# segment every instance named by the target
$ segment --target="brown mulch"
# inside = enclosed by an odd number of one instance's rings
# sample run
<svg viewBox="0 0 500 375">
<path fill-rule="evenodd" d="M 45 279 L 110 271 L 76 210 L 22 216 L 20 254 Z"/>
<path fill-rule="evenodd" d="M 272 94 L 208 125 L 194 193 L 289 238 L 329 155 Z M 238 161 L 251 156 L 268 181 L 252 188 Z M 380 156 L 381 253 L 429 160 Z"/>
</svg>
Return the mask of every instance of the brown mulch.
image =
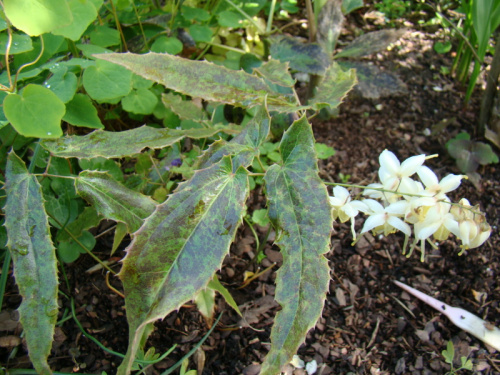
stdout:
<svg viewBox="0 0 500 375">
<path fill-rule="evenodd" d="M 440 245 L 438 250 L 429 249 L 426 263 L 419 262 L 419 253 L 407 258 L 401 254 L 403 239 L 399 234 L 379 239 L 368 234 L 353 247 L 348 225 L 335 224 L 329 254 L 332 279 L 323 314 L 297 354 L 306 361 L 315 360 L 319 363 L 318 374 L 445 374 L 449 369 L 441 354 L 450 339 L 455 345 L 458 363 L 461 355 L 472 359 L 475 373 L 500 374 L 499 354 L 451 324 L 446 318 L 396 287 L 391 281 L 400 280 L 453 306 L 461 307 L 496 325 L 500 326 L 500 270 L 499 243 L 500 169 L 497 164 L 480 168 L 480 190 L 467 180 L 452 194 L 454 201 L 466 196 L 472 204 L 480 204 L 493 230 L 490 240 L 481 247 L 458 257 L 459 244 L 451 238 Z M 462 130 L 474 134 L 481 91 L 477 91 L 470 104 L 464 108 L 464 90 L 449 77 L 439 74 L 439 65 L 451 66 L 451 58 L 437 55 L 432 49 L 434 35 L 412 29 L 392 49 L 371 58 L 376 65 L 397 73 L 407 86 L 408 92 L 404 95 L 372 101 L 351 96 L 341 105 L 339 117 L 326 121 L 313 119 L 313 127 L 318 141 L 333 146 L 337 153 L 327 160 L 320 161 L 321 178 L 340 183 L 339 173 L 350 176 L 349 183 L 366 184 L 377 181 L 378 156 L 385 148 L 393 151 L 401 160 L 420 153 L 440 155 L 426 163 L 441 176 L 459 172 L 445 148 L 445 142 Z M 225 312 L 220 324 L 191 361 L 190 369 L 203 368 L 203 375 L 258 374 L 260 365 L 269 348 L 269 334 L 278 305 L 273 300 L 275 269 L 264 274 L 244 289 L 236 289 L 242 284 L 245 271 L 257 271 L 255 241 L 249 228 L 241 228 L 220 273 L 221 280 L 230 291 L 245 315 L 244 322 L 219 298 L 217 310 Z M 105 346 L 121 354 L 126 351 L 128 335 L 123 299 L 106 286 L 104 273 L 85 274 L 85 270 L 94 265 L 92 258 L 82 256 L 76 263 L 65 267 L 70 288 L 63 282 L 60 290 L 75 298 L 77 317 L 85 329 Z M 104 352 L 78 330 L 73 320 L 69 319 L 57 328 L 50 364 L 56 371 L 65 372 L 114 374 L 121 359 Z M 159 374 L 187 353 L 207 330 L 207 324 L 193 306 L 187 305 L 157 324 L 148 344 L 161 354 L 177 343 L 174 353 L 151 369 L 150 374 Z M 3 308 L 9 315 L 0 316 L 0 324 L 12 324 L 2 335 L 18 336 L 21 330 L 15 323 L 15 309 L 21 301 L 11 277 Z M 22 345 L 8 363 L 9 368 L 29 368 L 29 360 Z M 262 269 L 281 260 L 277 247 L 272 244 L 272 235 L 265 249 L 268 258 L 261 265 Z M 95 253 L 103 259 L 109 257 L 110 237 L 101 237 Z M 262 195 L 254 194 L 249 203 L 251 210 L 266 207 Z M 61 319 L 71 313 L 69 300 L 60 297 Z M 5 365 L 12 350 L 0 347 L 0 361 Z M 121 291 L 120 280 L 111 277 L 112 286 Z M 264 236 L 266 228 L 256 227 L 260 236 Z M 304 370 L 295 370 L 294 374 L 305 374 Z M 286 374 L 292 374 L 293 368 L 287 367 Z M 362 224 L 362 220 L 357 220 L 357 230 Z"/>
</svg>

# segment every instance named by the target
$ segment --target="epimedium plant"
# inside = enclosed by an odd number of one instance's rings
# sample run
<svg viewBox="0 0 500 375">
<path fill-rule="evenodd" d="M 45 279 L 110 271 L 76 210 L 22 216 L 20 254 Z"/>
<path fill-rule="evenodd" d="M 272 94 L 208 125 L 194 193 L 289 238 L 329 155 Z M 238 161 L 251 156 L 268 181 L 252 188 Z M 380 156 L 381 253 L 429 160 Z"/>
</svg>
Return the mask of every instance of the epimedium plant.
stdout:
<svg viewBox="0 0 500 375">
<path fill-rule="evenodd" d="M 86 250 L 93 245 L 85 242 L 83 232 L 104 218 L 118 222 L 115 238 L 132 232 L 132 240 L 119 275 L 124 287 L 129 329 L 129 347 L 118 374 L 127 374 L 136 369 L 139 360 L 157 356 L 144 348 L 153 323 L 209 289 L 225 293 L 215 276 L 246 213 L 245 203 L 254 184 L 264 183 L 269 210 L 258 221 L 270 220 L 277 233 L 276 240 L 283 254 L 283 265 L 277 273 L 276 299 L 282 306 L 271 332 L 271 348 L 262 366 L 261 374 L 277 374 L 292 358 L 321 313 L 329 281 L 329 271 L 326 259 L 333 217 L 326 185 L 318 177 L 317 159 L 332 152 L 316 145 L 306 112 L 336 108 L 356 82 L 354 70 L 343 71 L 336 62 L 325 67 L 315 95 L 305 105 L 298 101 L 288 64 L 273 60 L 258 64 L 250 71 L 234 70 L 204 61 L 193 61 L 164 53 L 132 54 L 109 53 L 105 48 L 120 42 L 120 35 L 108 28 L 89 35 L 90 41 L 105 40 L 99 48 L 89 43 L 77 46 L 87 59 L 58 60 L 60 55 L 51 55 L 21 76 L 21 61 L 17 66 L 17 79 L 5 86 L 9 93 L 4 100 L 7 119 L 22 136 L 44 138 L 34 148 L 34 154 L 28 167 L 23 160 L 24 147 L 13 147 L 6 158 L 5 207 L 8 246 L 13 259 L 15 276 L 23 301 L 19 309 L 31 360 L 38 373 L 51 374 L 48 360 L 58 312 L 57 300 L 58 290 L 56 244 L 58 257 L 64 260 L 60 237 L 68 238 Z M 63 118 L 69 105 L 55 93 L 52 78 L 62 75 L 81 77 L 86 94 L 75 93 L 82 87 L 78 82 L 74 94 L 94 106 L 88 95 L 100 106 L 121 103 L 123 109 L 149 107 L 144 113 L 161 112 L 166 126 L 173 118 L 165 109 L 190 125 L 162 128 L 146 126 L 119 132 L 100 129 L 87 135 L 67 135 L 62 138 L 61 120 L 79 126 Z M 44 26 L 40 19 L 30 19 L 26 26 L 18 15 L 12 1 L 4 0 L 6 17 L 14 26 L 32 36 L 59 29 L 54 18 Z M 245 119 L 240 127 L 221 125 L 219 103 L 245 109 Z M 270 113 L 283 115 L 294 120 L 284 133 L 278 147 L 267 142 L 275 118 Z M 69 203 L 79 196 L 89 203 L 90 207 L 76 207 L 61 217 L 57 215 L 57 198 L 50 191 L 59 192 Z M 134 158 L 138 178 L 126 180 L 113 160 Z M 55 5 L 65 3 L 76 20 L 78 4 L 91 4 L 98 10 L 103 1 L 80 2 L 44 0 L 47 12 Z M 141 179 L 164 182 L 173 169 L 186 180 L 179 185 L 141 186 Z M 208 21 L 203 12 L 182 8 L 192 26 Z M 179 155 L 179 141 L 202 139 L 190 155 Z M 38 126 L 33 126 L 41 119 L 23 115 L 42 112 L 37 97 L 51 115 Z M 47 41 L 54 37 L 47 34 L 39 39 L 40 61 L 48 47 Z M 14 39 L 11 28 L 7 27 L 6 57 Z M 24 76 L 27 80 L 20 95 L 15 92 Z M 143 103 L 151 94 L 157 99 L 154 106 Z M 54 94 L 63 104 L 43 101 Z M 51 226 L 58 229 L 56 238 L 51 237 Z M 68 69 L 64 74 L 57 71 L 61 65 Z M 163 40 L 170 48 L 176 42 Z M 205 106 L 199 106 L 198 98 L 204 99 Z M 145 46 L 151 42 L 144 33 Z M 48 70 L 52 73 L 50 77 L 41 73 Z M 397 190 L 393 185 L 382 189 Z M 131 3 L 119 2 L 124 8 Z M 83 32 L 91 22 L 87 20 Z"/>
<path fill-rule="evenodd" d="M 279 240 L 286 259 L 281 271 L 277 297 L 284 307 L 277 317 L 272 337 L 274 343 L 263 367 L 263 373 L 276 374 L 284 364 L 288 363 L 321 312 L 329 278 L 327 263 L 322 254 L 327 251 L 332 218 L 326 188 L 317 175 L 316 154 L 311 127 L 303 114 L 305 110 L 337 106 L 355 82 L 354 71 L 344 72 L 335 64 L 331 66 L 315 98 L 306 106 L 300 105 L 292 88 L 293 83 L 286 64 L 271 60 L 256 70 L 254 75 L 203 62 L 192 61 L 169 55 L 151 53 L 146 55 L 121 54 L 107 54 L 95 56 L 110 63 L 118 63 L 146 78 L 189 96 L 249 108 L 254 107 L 253 117 L 242 131 L 229 142 L 220 140 L 212 144 L 197 162 L 196 171 L 163 204 L 156 204 L 149 198 L 126 187 L 110 174 L 86 169 L 77 176 L 60 176 L 73 181 L 76 193 L 91 203 L 100 215 L 124 223 L 134 235 L 120 274 L 124 286 L 130 333 L 129 349 L 119 372 L 129 374 L 154 321 L 165 316 L 204 289 L 220 266 L 244 214 L 245 201 L 249 193 L 249 168 L 269 134 L 270 122 L 268 111 L 297 113 L 301 117 L 286 131 L 279 148 L 280 161 L 268 167 L 263 176 L 269 202 L 269 216 L 280 233 Z M 49 353 L 57 314 L 57 289 L 56 260 L 52 240 L 49 235 L 49 219 L 45 209 L 42 187 L 36 176 L 30 173 L 16 153 L 12 150 L 8 156 L 6 172 L 6 225 L 16 278 L 23 298 L 20 313 L 32 362 L 39 373 L 51 373 L 46 360 Z M 170 147 L 184 137 L 210 137 L 222 129 L 206 120 L 207 127 L 200 129 L 159 129 L 143 127 L 123 132 L 97 131 L 86 136 L 69 136 L 39 143 L 55 158 L 121 158 L 139 153 L 145 148 L 154 149 Z M 287 94 L 280 93 L 279 87 L 288 87 Z"/>
</svg>

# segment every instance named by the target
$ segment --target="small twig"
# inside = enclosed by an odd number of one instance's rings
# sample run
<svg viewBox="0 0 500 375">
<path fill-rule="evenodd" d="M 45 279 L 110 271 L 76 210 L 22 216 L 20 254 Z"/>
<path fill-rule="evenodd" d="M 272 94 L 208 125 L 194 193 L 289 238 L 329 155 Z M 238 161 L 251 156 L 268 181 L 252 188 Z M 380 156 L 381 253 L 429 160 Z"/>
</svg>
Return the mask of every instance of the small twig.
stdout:
<svg viewBox="0 0 500 375">
<path fill-rule="evenodd" d="M 109 272 L 110 271 L 106 272 L 106 276 L 105 278 L 106 284 L 110 290 L 124 299 L 126 299 L 125 298 L 124 294 L 119 291 L 110 284 L 109 279 Z"/>
<path fill-rule="evenodd" d="M 366 348 L 368 349 L 369 348 L 373 345 L 377 335 L 379 329 L 380 323 L 380 317 L 377 317 L 376 325 L 369 342 Z"/>
</svg>

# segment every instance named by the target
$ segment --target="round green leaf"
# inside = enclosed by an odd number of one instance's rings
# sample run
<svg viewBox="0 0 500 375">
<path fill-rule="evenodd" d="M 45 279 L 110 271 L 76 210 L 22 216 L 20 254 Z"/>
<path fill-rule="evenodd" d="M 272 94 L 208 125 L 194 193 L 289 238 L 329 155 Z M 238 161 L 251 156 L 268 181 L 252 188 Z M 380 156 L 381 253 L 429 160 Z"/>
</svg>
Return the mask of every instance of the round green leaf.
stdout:
<svg viewBox="0 0 500 375">
<path fill-rule="evenodd" d="M 24 88 L 22 95 L 14 94 L 9 95 L 3 100 L 4 111 L 5 115 L 17 132 L 26 137 L 45 138 L 56 138 L 62 136 L 62 131 L 60 125 L 61 120 L 65 112 L 65 107 L 63 102 L 51 91 L 47 88 L 34 84 L 30 84 Z"/>
<path fill-rule="evenodd" d="M 63 36 L 74 41 L 79 40 L 86 29 L 93 22 L 97 16 L 97 11 L 92 1 L 88 0 L 68 0 L 68 4 L 73 17 L 73 22 L 66 26 L 57 29 L 53 31 L 54 34 Z"/>
<path fill-rule="evenodd" d="M 123 109 L 129 112 L 137 114 L 152 114 L 158 102 L 158 98 L 152 92 L 147 89 L 134 89 L 131 93 L 122 99 L 122 103 Z"/>
<path fill-rule="evenodd" d="M 11 46 L 9 52 L 10 55 L 18 54 L 23 53 L 29 51 L 33 49 L 33 47 L 31 39 L 28 35 L 24 34 L 13 34 Z M 8 36 L 5 32 L 0 35 L 0 54 L 5 56 L 8 39 Z"/>
<path fill-rule="evenodd" d="M 151 47 L 151 51 L 159 53 L 168 53 L 174 55 L 180 53 L 183 49 L 183 45 L 181 41 L 176 38 L 172 37 L 161 37 L 156 39 Z"/>
<path fill-rule="evenodd" d="M 67 242 L 61 242 L 57 248 L 57 250 L 59 257 L 63 262 L 68 263 L 74 262 L 79 256 L 81 254 L 85 253 L 85 250 L 73 239 Z M 83 231 L 81 236 L 78 238 L 79 242 L 85 246 L 88 250 L 92 250 L 97 242 L 94 237 L 89 231 Z"/>
<path fill-rule="evenodd" d="M 207 21 L 210 19 L 210 13 L 203 9 L 199 8 L 195 8 L 186 6 L 182 6 L 182 16 L 186 19 L 188 20 Z"/>
<path fill-rule="evenodd" d="M 88 94 L 92 99 L 104 102 L 122 97 L 128 95 L 131 89 L 132 76 L 132 72 L 118 65 L 101 60 L 98 60 L 95 66 L 91 66 L 86 69 L 83 75 L 83 85 Z"/>
<path fill-rule="evenodd" d="M 197 42 L 210 42 L 213 34 L 212 30 L 207 26 L 199 25 L 193 25 L 189 27 L 189 33 L 193 39 Z"/>
<path fill-rule="evenodd" d="M 89 97 L 83 94 L 76 94 L 72 100 L 66 105 L 66 113 L 63 118 L 63 120 L 75 126 L 79 126 L 98 129 L 104 128 L 98 116 L 96 108 L 93 105 Z"/>
<path fill-rule="evenodd" d="M 4 10 L 7 17 L 14 26 L 19 29 L 32 36 L 36 36 L 50 32 L 56 29 L 69 24 L 72 22 L 72 15 L 70 9 L 66 0 L 4 0 Z"/>
<path fill-rule="evenodd" d="M 67 72 L 67 67 L 61 67 L 55 71 L 53 76 L 46 82 L 45 87 L 49 89 L 57 95 L 62 102 L 66 103 L 71 100 L 74 96 L 76 92 L 78 85 L 78 80 L 75 74 L 71 72 Z"/>
<path fill-rule="evenodd" d="M 238 13 L 231 11 L 223 11 L 217 16 L 219 25 L 223 27 L 226 27 L 237 28 L 241 26 L 240 21 L 241 21 L 241 17 Z"/>
<path fill-rule="evenodd" d="M 90 39 L 91 43 L 98 46 L 105 47 L 117 45 L 120 43 L 120 36 L 119 32 L 115 29 L 110 28 L 106 26 L 99 26 L 94 29 L 90 34 Z"/>
<path fill-rule="evenodd" d="M 147 89 L 148 89 L 152 87 L 154 83 L 153 81 L 146 79 L 137 74 L 133 74 L 132 79 L 132 87 L 136 89 L 142 89 L 140 88 Z"/>
</svg>

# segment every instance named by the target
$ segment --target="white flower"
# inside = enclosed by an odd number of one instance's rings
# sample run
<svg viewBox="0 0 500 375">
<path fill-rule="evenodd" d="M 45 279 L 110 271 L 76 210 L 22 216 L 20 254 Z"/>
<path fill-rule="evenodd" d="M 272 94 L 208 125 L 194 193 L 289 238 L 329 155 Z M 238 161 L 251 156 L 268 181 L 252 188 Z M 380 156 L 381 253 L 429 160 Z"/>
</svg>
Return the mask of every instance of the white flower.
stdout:
<svg viewBox="0 0 500 375">
<path fill-rule="evenodd" d="M 360 201 L 354 200 L 351 201 L 350 192 L 345 188 L 340 186 L 336 186 L 333 190 L 334 196 L 330 197 L 330 203 L 332 206 L 332 210 L 334 219 L 339 218 L 342 223 L 351 220 L 351 229 L 354 239 L 356 239 L 355 226 L 355 218 L 359 213 L 359 211 L 365 212 L 368 211 L 368 207 L 364 203 Z"/>
<path fill-rule="evenodd" d="M 459 237 L 459 228 L 458 223 L 450 212 L 450 204 L 441 202 L 429 207 L 424 208 L 423 219 L 422 221 L 416 223 L 414 227 L 415 231 L 415 237 L 419 240 L 425 240 L 433 235 L 436 240 L 444 240 L 448 237 L 450 232 Z"/>
<path fill-rule="evenodd" d="M 371 210 L 368 212 L 369 216 L 365 222 L 361 234 L 372 230 L 376 233 L 384 233 L 386 236 L 391 233 L 395 232 L 395 230 L 400 230 L 408 236 L 411 236 L 411 229 L 409 225 L 396 216 L 403 216 L 406 212 L 408 203 L 403 200 L 393 203 L 384 208 L 380 203 L 372 199 L 367 199 L 363 201 L 369 208 Z"/>
<path fill-rule="evenodd" d="M 423 166 L 418 169 L 417 173 L 426 188 L 424 192 L 428 194 L 433 197 L 436 201 L 444 199 L 448 199 L 445 194 L 456 189 L 460 184 L 462 179 L 467 176 L 461 175 L 457 175 L 451 174 L 438 181 L 438 179 L 434 172 L 427 167 Z"/>
<path fill-rule="evenodd" d="M 312 375 L 316 373 L 317 369 L 317 364 L 316 360 L 312 360 L 312 361 L 307 363 L 305 368 L 308 374 L 308 375 Z"/>
<path fill-rule="evenodd" d="M 481 214 L 478 207 L 472 207 L 467 199 L 464 198 L 459 201 L 460 206 L 453 206 L 450 210 L 450 212 L 458 222 L 459 228 L 459 235 L 457 235 L 462 241 L 463 250 L 477 247 L 483 244 L 489 237 L 491 233 L 491 227 L 486 223 L 484 215 Z"/>
<path fill-rule="evenodd" d="M 296 368 L 304 368 L 305 364 L 303 360 L 297 355 L 294 355 L 290 364 Z"/>
<path fill-rule="evenodd" d="M 424 154 L 408 158 L 401 164 L 395 154 L 388 150 L 384 150 L 379 157 L 380 166 L 379 175 L 380 180 L 386 189 L 391 190 L 397 190 L 400 184 L 411 176 L 416 173 L 418 169 L 422 166 L 425 161 L 425 156 Z"/>
</svg>

